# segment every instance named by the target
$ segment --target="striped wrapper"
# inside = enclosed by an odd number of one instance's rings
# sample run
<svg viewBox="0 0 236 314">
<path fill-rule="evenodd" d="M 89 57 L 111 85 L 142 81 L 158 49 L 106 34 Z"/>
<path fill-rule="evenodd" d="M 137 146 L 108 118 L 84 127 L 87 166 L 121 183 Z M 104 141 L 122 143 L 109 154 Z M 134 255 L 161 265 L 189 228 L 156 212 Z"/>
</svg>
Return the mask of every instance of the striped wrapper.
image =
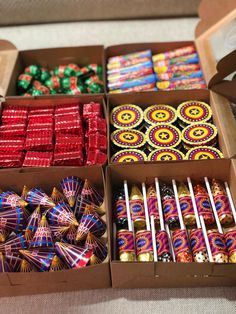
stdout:
<svg viewBox="0 0 236 314">
<path fill-rule="evenodd" d="M 206 251 L 206 247 L 203 233 L 201 228 L 196 228 L 198 229 L 194 229 L 190 230 L 189 236 L 190 238 L 190 243 L 193 254 L 195 254 L 199 252 L 203 252 Z"/>
<path fill-rule="evenodd" d="M 163 255 L 163 253 L 169 253 L 170 255 L 170 250 L 168 236 L 167 232 L 165 230 L 161 230 L 156 233 L 156 243 L 157 253 L 158 257 Z"/>
<path fill-rule="evenodd" d="M 225 233 L 224 237 L 225 237 L 226 244 L 229 254 L 229 255 L 233 255 L 231 254 L 236 253 L 236 230 L 231 230 L 226 233 Z"/>
<path fill-rule="evenodd" d="M 196 197 L 195 195 L 196 204 L 199 215 L 202 215 L 206 224 L 213 224 L 215 221 L 211 207 L 210 202 L 208 196 L 204 195 L 197 195 Z"/>
<path fill-rule="evenodd" d="M 189 215 L 194 215 L 194 211 L 192 203 L 191 198 L 190 196 L 184 196 L 179 198 L 180 206 L 183 217 L 184 218 Z"/>
<path fill-rule="evenodd" d="M 217 255 L 219 253 L 226 255 L 228 255 L 225 239 L 223 234 L 222 234 L 217 231 L 213 231 L 215 232 L 208 233 L 208 237 L 211 250 L 213 256 Z"/>
<path fill-rule="evenodd" d="M 133 232 L 128 230 L 121 230 L 117 232 L 117 245 L 119 253 L 119 254 L 124 252 L 126 253 L 130 252 L 131 253 L 135 253 L 134 238 Z"/>
<path fill-rule="evenodd" d="M 177 209 L 176 202 L 174 198 L 168 198 L 163 201 L 163 208 L 165 220 L 166 224 L 167 222 L 168 224 L 169 220 L 175 219 L 177 220 L 179 219 Z"/>
<path fill-rule="evenodd" d="M 147 202 L 149 214 L 151 217 L 153 214 L 154 218 L 155 218 L 159 220 L 159 214 L 158 205 L 157 198 L 152 196 L 151 196 L 147 198 Z"/>
<path fill-rule="evenodd" d="M 144 204 L 142 200 L 130 200 L 130 208 L 132 220 L 134 221 L 138 219 L 144 219 L 145 221 L 145 215 Z"/>
<path fill-rule="evenodd" d="M 174 251 L 176 256 L 181 253 L 184 252 L 190 253 L 190 247 L 189 249 L 188 239 L 187 235 L 186 230 L 179 229 L 172 232 L 172 239 Z"/>
<path fill-rule="evenodd" d="M 137 256 L 144 253 L 153 253 L 152 236 L 151 231 L 143 230 L 136 232 L 135 242 L 136 240 L 136 250 Z"/>
<path fill-rule="evenodd" d="M 117 200 L 114 207 L 114 215 L 116 220 L 128 218 L 127 217 L 126 203 L 125 200 L 121 199 L 122 200 Z"/>
<path fill-rule="evenodd" d="M 229 201 L 227 196 L 222 194 L 223 195 L 216 195 L 213 197 L 215 205 L 217 211 L 218 217 L 220 217 L 227 214 L 232 215 L 232 213 L 230 207 Z"/>
</svg>

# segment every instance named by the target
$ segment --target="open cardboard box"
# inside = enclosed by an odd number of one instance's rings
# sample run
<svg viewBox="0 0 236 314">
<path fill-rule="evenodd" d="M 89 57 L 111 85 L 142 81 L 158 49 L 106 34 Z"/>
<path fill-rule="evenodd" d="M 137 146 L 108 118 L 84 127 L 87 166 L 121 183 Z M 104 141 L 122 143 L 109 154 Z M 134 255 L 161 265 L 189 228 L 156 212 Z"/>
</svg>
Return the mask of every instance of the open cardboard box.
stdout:
<svg viewBox="0 0 236 314">
<path fill-rule="evenodd" d="M 76 270 L 67 270 L 55 272 L 39 273 L 35 272 L 31 273 L 0 273 L 0 296 L 7 296 L 44 293 L 76 290 L 89 289 L 106 288 L 111 286 L 110 278 L 109 255 L 102 264 L 89 266 Z M 98 166 L 93 167 L 69 168 L 61 168 L 60 170 L 53 168 L 48 168 L 43 171 L 40 169 L 20 169 L 4 170 L 0 171 L 1 190 L 13 190 L 18 193 L 21 193 L 23 185 L 25 184 L 30 187 L 40 187 L 45 190 L 46 193 L 50 193 L 54 186 L 60 188 L 60 182 L 64 177 L 72 175 L 78 176 L 84 179 L 89 179 L 95 188 L 104 193 L 104 178 L 102 168 Z M 109 233 L 108 229 L 102 238 L 107 239 Z M 102 218 L 107 221 L 106 213 Z"/>
<path fill-rule="evenodd" d="M 49 96 L 40 97 L 42 96 L 30 98 L 32 97 L 12 97 L 0 98 L 0 114 L 5 105 L 18 106 L 23 106 L 31 108 L 34 107 L 56 107 L 54 106 L 65 104 L 63 105 L 76 104 L 82 104 L 82 105 L 87 103 L 94 102 L 100 103 L 102 106 L 103 116 L 106 120 L 108 125 L 108 122 L 107 111 L 104 96 L 100 94 L 94 95 L 90 95 L 86 94 L 86 95 L 75 96 L 59 95 L 54 95 L 52 98 L 49 94 Z M 1 118 L 0 116 L 0 120 L 1 122 Z"/>
<path fill-rule="evenodd" d="M 32 50 L 22 51 L 18 51 L 16 47 L 11 43 L 5 40 L 0 40 L 0 95 L 5 96 L 13 96 L 17 95 L 16 91 L 17 79 L 20 74 L 24 72 L 24 68 L 32 64 L 36 64 L 44 67 L 48 67 L 52 71 L 57 65 L 65 65 L 71 63 L 75 63 L 81 66 L 85 66 L 89 64 L 95 63 L 103 67 L 103 77 L 105 77 L 104 49 L 102 45 L 94 46 L 69 47 L 59 48 L 52 48 Z"/>
<path fill-rule="evenodd" d="M 206 102 L 210 105 L 213 113 L 213 122 L 216 126 L 218 131 L 218 137 L 219 147 L 223 154 L 225 158 L 230 158 L 236 154 L 236 129 L 233 124 L 229 124 L 227 118 L 224 116 L 219 116 L 217 111 L 216 104 L 212 99 L 211 93 L 207 90 L 189 90 L 183 91 L 177 90 L 179 91 L 171 91 L 167 92 L 163 91 L 157 92 L 124 93 L 120 94 L 108 94 L 107 98 L 108 100 L 108 111 L 107 116 L 110 117 L 110 113 L 113 108 L 118 105 L 125 104 L 135 104 L 141 107 L 143 110 L 147 107 L 154 104 L 165 104 L 170 105 L 176 108 L 181 103 L 188 100 L 197 100 Z M 111 163 L 112 151 L 111 144 L 111 140 L 108 151 L 108 162 Z M 113 127 L 109 125 L 108 130 L 110 135 Z M 223 130 L 227 125 L 228 131 L 226 134 Z"/>
<path fill-rule="evenodd" d="M 219 160 L 192 161 L 192 162 L 181 161 L 170 163 L 159 163 L 142 165 L 134 163 L 132 164 L 114 165 L 108 166 L 106 176 L 106 189 L 107 205 L 109 210 L 108 217 L 110 228 L 111 266 L 112 288 L 141 288 L 170 287 L 185 287 L 208 286 L 236 286 L 236 264 L 197 263 L 184 263 L 138 262 L 120 262 L 118 258 L 115 244 L 116 238 L 116 229 L 113 223 L 113 215 L 112 210 L 113 206 L 112 199 L 117 188 L 123 185 L 123 181 L 127 180 L 129 186 L 132 184 L 139 184 L 143 182 L 153 183 L 155 177 L 167 182 L 171 182 L 171 179 L 182 180 L 186 180 L 187 176 L 190 176 L 192 180 L 201 180 L 206 176 L 209 178 L 217 178 L 228 182 L 235 204 L 236 202 L 236 160 L 230 160 L 223 159 Z"/>
</svg>

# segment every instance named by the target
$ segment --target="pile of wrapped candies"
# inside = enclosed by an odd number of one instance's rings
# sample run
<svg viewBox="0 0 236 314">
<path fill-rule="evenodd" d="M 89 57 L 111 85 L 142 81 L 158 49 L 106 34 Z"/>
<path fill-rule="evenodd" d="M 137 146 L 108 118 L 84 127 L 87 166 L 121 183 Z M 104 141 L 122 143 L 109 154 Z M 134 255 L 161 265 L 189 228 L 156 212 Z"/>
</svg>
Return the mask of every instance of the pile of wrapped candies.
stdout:
<svg viewBox="0 0 236 314">
<path fill-rule="evenodd" d="M 182 102 L 176 109 L 172 106 L 163 104 L 158 104 L 149 106 L 144 110 L 139 106 L 132 104 L 125 104 L 114 107 L 110 116 L 110 121 L 113 131 L 111 135 L 112 151 L 113 151 L 112 162 L 158 161 L 182 160 L 209 159 L 222 158 L 223 156 L 220 150 L 215 147 L 218 145 L 217 136 L 217 128 L 211 123 L 212 119 L 212 111 L 209 105 L 205 102 L 194 100 Z"/>
<path fill-rule="evenodd" d="M 104 90 L 103 85 L 103 75 L 102 66 L 95 64 L 90 64 L 84 67 L 80 67 L 76 64 L 71 63 L 71 64 L 57 66 L 56 68 L 50 71 L 49 69 L 42 67 L 38 65 L 30 65 L 24 69 L 23 73 L 19 75 L 17 83 L 17 89 L 19 95 L 28 96 L 37 96 L 51 94 L 59 94 L 78 95 L 84 93 L 103 93 Z"/>
<path fill-rule="evenodd" d="M 153 91 L 160 90 L 198 89 L 206 89 L 206 84 L 201 69 L 197 52 L 194 45 L 184 47 L 153 55 L 151 50 L 136 52 L 125 55 L 116 56 L 108 58 L 107 71 L 108 88 L 110 93 L 133 92 L 153 90 Z"/>
<path fill-rule="evenodd" d="M 69 104 L 46 107 L 24 107 L 7 105 L 3 107 L 2 116 L 2 124 L 0 127 L 0 167 L 39 167 L 60 166 L 78 166 L 85 165 L 104 164 L 107 158 L 106 153 L 107 146 L 106 135 L 106 121 L 103 117 L 101 104 L 92 102 L 87 104 Z"/>
<path fill-rule="evenodd" d="M 60 183 L 61 193 L 55 186 L 50 197 L 40 188 L 34 188 L 30 189 L 24 186 L 21 197 L 13 191 L 7 191 L 0 194 L 1 209 L 0 214 L 0 272 L 33 272 L 58 271 L 66 269 L 77 269 L 85 266 L 104 262 L 107 256 L 107 247 L 105 241 L 102 237 L 106 231 L 106 225 L 101 216 L 104 212 L 103 197 L 99 192 L 92 187 L 88 180 L 84 181 L 75 176 L 65 177 Z"/>
<path fill-rule="evenodd" d="M 216 179 L 208 180 L 208 178 L 204 178 L 205 182 L 197 182 L 193 185 L 190 178 L 187 178 L 187 183 L 181 182 L 177 184 L 174 179 L 171 183 L 161 182 L 155 177 L 155 183 L 149 185 L 147 189 L 144 181 L 142 184 L 142 193 L 137 185 L 132 185 L 129 194 L 129 188 L 127 182 L 115 193 L 113 205 L 114 221 L 117 231 L 117 255 L 119 260 L 124 262 L 129 261 L 136 261 L 185 262 L 199 262 L 236 263 L 236 213 L 230 190 L 228 184 Z"/>
</svg>

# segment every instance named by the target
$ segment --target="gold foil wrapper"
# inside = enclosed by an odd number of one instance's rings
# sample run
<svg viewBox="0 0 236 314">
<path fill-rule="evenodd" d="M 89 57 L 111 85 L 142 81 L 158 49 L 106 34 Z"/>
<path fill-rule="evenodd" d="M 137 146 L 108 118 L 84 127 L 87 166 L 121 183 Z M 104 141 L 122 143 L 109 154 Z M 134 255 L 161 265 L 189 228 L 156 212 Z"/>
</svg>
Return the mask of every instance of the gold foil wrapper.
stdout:
<svg viewBox="0 0 236 314">
<path fill-rule="evenodd" d="M 144 262 L 150 262 L 154 260 L 153 255 L 152 253 L 141 253 L 143 254 L 139 254 L 137 259 L 139 260 L 137 261 Z"/>
<path fill-rule="evenodd" d="M 119 256 L 120 260 L 120 261 L 125 262 L 131 262 L 135 261 L 135 254 L 130 252 L 122 252 L 122 254 L 121 252 Z"/>
</svg>

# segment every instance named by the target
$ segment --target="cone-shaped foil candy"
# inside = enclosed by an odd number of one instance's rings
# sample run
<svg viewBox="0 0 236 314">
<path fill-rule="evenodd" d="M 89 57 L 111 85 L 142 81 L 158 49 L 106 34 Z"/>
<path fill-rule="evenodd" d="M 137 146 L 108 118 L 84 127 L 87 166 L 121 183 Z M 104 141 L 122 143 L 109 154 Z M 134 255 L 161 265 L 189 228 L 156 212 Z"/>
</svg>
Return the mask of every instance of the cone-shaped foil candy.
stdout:
<svg viewBox="0 0 236 314">
<path fill-rule="evenodd" d="M 11 254 L 7 255 L 5 255 L 5 258 L 7 262 L 10 266 L 13 272 L 19 272 L 20 270 L 20 268 L 22 260 L 19 255 Z"/>
<path fill-rule="evenodd" d="M 4 228 L 0 226 L 0 243 L 4 243 L 8 237 L 10 235 L 11 231 Z"/>
<path fill-rule="evenodd" d="M 21 196 L 21 200 L 22 199 L 26 201 L 27 197 L 27 195 L 30 190 L 25 184 L 22 190 Z"/>
<path fill-rule="evenodd" d="M 20 234 L 18 234 L 10 237 L 5 243 L 0 245 L 0 251 L 5 253 L 7 255 L 14 254 L 18 254 L 19 250 L 23 250 L 27 248 L 27 244 L 28 245 L 24 235 Z"/>
<path fill-rule="evenodd" d="M 214 201 L 217 212 L 220 222 L 222 226 L 226 227 L 232 224 L 234 220 L 227 195 L 227 194 L 223 185 L 219 180 L 213 179 L 212 178 L 212 183 L 211 188 Z"/>
<path fill-rule="evenodd" d="M 65 262 L 69 268 L 76 269 L 84 267 L 87 265 L 93 253 L 92 250 L 90 250 L 86 248 L 80 247 L 66 243 L 56 242 L 55 245 L 56 250 L 59 255 Z"/>
<path fill-rule="evenodd" d="M 0 209 L 5 210 L 11 209 L 17 207 L 25 207 L 29 204 L 18 195 L 15 192 L 9 191 L 5 192 L 3 192 L 0 196 Z"/>
<path fill-rule="evenodd" d="M 51 198 L 42 190 L 39 188 L 34 188 L 30 190 L 27 195 L 27 202 L 30 204 L 38 206 L 39 205 L 44 208 L 46 209 L 51 208 L 55 206 L 55 204 Z"/>
<path fill-rule="evenodd" d="M 66 200 L 66 198 L 55 186 L 52 191 L 51 198 L 55 204 L 59 204 L 58 203 L 63 201 L 64 203 Z"/>
<path fill-rule="evenodd" d="M 75 244 L 77 243 L 76 239 L 77 235 L 77 229 L 79 229 L 75 226 L 71 226 L 69 229 L 68 233 L 66 235 L 66 241 L 70 244 Z"/>
<path fill-rule="evenodd" d="M 104 242 L 93 235 L 94 234 L 89 233 L 86 240 L 85 245 L 85 247 L 93 251 L 93 253 L 96 257 L 96 259 L 92 257 L 91 256 L 90 263 L 92 264 L 97 263 L 95 264 L 101 263 L 104 261 L 107 256 L 108 250 L 107 252 L 107 247 Z"/>
<path fill-rule="evenodd" d="M 49 271 L 51 272 L 63 270 L 68 268 L 66 266 L 63 262 L 57 255 L 54 255 L 54 256 L 52 260 L 51 267 L 50 265 L 50 269 Z"/>
<path fill-rule="evenodd" d="M 68 232 L 70 228 L 70 226 L 62 226 L 54 225 L 56 226 L 51 225 L 50 227 L 52 234 L 53 237 L 55 241 L 62 241 L 63 237 L 64 239 L 65 237 Z"/>
<path fill-rule="evenodd" d="M 100 237 L 104 234 L 106 230 L 106 226 L 102 219 L 89 207 L 86 207 L 85 211 L 81 219 L 77 232 L 76 241 L 80 241 L 86 238 L 86 237 L 89 232 L 93 234 L 98 237 Z"/>
<path fill-rule="evenodd" d="M 12 269 L 8 262 L 7 262 L 5 257 L 0 251 L 0 273 L 3 272 L 12 272 Z"/>
<path fill-rule="evenodd" d="M 76 199 L 82 188 L 83 182 L 79 177 L 73 176 L 68 176 L 62 180 L 60 184 L 62 189 L 63 193 L 68 201 L 69 205 L 71 208 L 74 207 L 75 203 L 76 203 Z"/>
<path fill-rule="evenodd" d="M 52 225 L 71 226 L 71 225 L 78 226 L 78 223 L 76 219 L 69 206 L 67 205 L 63 202 L 59 202 L 56 206 L 52 208 L 47 211 L 47 216 L 49 224 Z"/>
<path fill-rule="evenodd" d="M 15 207 L 4 211 L 2 212 L 0 212 L 0 227 L 6 229 L 17 232 L 21 232 L 24 226 L 26 217 L 25 215 L 25 211 L 23 208 L 19 207 Z"/>
<path fill-rule="evenodd" d="M 98 191 L 94 189 L 89 181 L 86 179 L 83 186 L 81 193 L 81 197 L 85 200 L 87 200 L 94 204 L 99 206 L 103 203 L 103 199 L 102 195 L 97 192 Z"/>
<path fill-rule="evenodd" d="M 23 273 L 28 272 L 33 272 L 34 270 L 34 269 L 33 265 L 26 260 L 27 259 L 22 259 L 20 266 L 20 272 L 25 272 Z"/>
<path fill-rule="evenodd" d="M 36 267 L 40 272 L 49 271 L 53 257 L 54 257 L 55 253 L 51 252 L 42 251 L 34 250 L 21 250 L 20 252 L 25 259 L 32 265 Z"/>
<path fill-rule="evenodd" d="M 33 238 L 31 242 L 29 247 L 32 248 L 43 248 L 44 250 L 51 249 L 55 246 L 54 245 L 52 237 L 52 233 L 49 226 L 45 215 L 43 215 Z"/>
<path fill-rule="evenodd" d="M 34 211 L 29 218 L 27 226 L 25 232 L 25 236 L 27 240 L 28 241 L 32 239 L 38 227 L 39 223 L 41 219 L 40 205 L 38 205 L 36 209 Z"/>
</svg>

